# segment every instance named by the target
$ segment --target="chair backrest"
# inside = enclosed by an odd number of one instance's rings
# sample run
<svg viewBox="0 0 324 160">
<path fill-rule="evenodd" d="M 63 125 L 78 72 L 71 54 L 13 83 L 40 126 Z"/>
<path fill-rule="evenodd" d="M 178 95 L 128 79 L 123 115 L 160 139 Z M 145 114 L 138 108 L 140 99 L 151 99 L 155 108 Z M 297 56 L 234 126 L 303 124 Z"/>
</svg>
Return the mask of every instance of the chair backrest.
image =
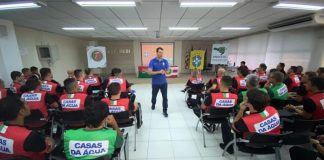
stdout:
<svg viewBox="0 0 324 160">
<path fill-rule="evenodd" d="M 308 120 L 296 119 L 292 124 L 290 128 L 291 128 L 291 131 L 296 132 L 314 132 L 316 125 L 317 125 L 321 122 L 318 120 Z"/>
<path fill-rule="evenodd" d="M 191 91 L 197 92 L 198 91 L 203 91 L 205 86 L 203 83 L 199 83 L 201 84 L 193 84 L 190 86 L 191 88 L 190 87 Z"/>
<path fill-rule="evenodd" d="M 267 147 L 277 147 L 281 146 L 282 142 L 282 138 L 287 135 L 292 134 L 290 133 L 282 134 L 278 135 L 270 134 L 250 133 L 247 134 L 249 134 L 249 138 L 248 138 L 251 144 L 262 145 L 260 146 Z"/>
<path fill-rule="evenodd" d="M 44 117 L 41 111 L 39 110 L 30 110 L 31 114 L 27 117 L 25 117 L 25 120 L 26 122 L 31 121 L 39 121 L 44 118 Z"/>
<path fill-rule="evenodd" d="M 230 113 L 232 112 L 234 107 L 230 108 L 221 108 L 209 107 L 207 113 L 208 113 L 210 114 L 206 117 L 209 118 L 216 118 L 214 119 L 221 118 L 226 118 L 230 116 L 229 112 Z"/>
<path fill-rule="evenodd" d="M 61 116 L 62 115 L 63 122 L 77 122 L 81 121 L 80 122 L 85 120 L 84 110 L 80 110 L 78 111 L 62 112 Z"/>
<path fill-rule="evenodd" d="M 118 124 L 128 123 L 129 122 L 133 120 L 130 119 L 131 115 L 129 111 L 122 111 L 124 112 L 115 113 L 111 114 L 113 115 L 115 119 Z"/>
</svg>

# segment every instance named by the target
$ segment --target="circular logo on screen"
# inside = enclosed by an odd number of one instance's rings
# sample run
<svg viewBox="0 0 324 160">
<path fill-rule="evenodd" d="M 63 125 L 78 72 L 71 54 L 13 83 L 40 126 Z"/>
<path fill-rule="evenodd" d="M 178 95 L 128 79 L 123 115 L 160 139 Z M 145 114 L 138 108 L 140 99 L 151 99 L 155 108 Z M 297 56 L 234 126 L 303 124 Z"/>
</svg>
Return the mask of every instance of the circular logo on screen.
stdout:
<svg viewBox="0 0 324 160">
<path fill-rule="evenodd" d="M 92 52 L 91 56 L 94 61 L 101 61 L 103 58 L 103 53 L 102 55 L 101 51 L 96 50 Z"/>
</svg>

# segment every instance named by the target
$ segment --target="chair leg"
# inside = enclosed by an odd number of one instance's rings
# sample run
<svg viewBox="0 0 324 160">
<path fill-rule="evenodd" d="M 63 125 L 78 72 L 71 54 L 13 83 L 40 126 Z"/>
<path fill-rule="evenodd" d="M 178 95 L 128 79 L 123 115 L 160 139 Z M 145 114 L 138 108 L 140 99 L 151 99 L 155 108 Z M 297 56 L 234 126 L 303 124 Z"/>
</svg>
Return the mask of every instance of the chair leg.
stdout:
<svg viewBox="0 0 324 160">
<path fill-rule="evenodd" d="M 137 130 L 137 126 L 135 124 L 134 137 L 134 151 L 136 151 L 136 138 Z"/>
<path fill-rule="evenodd" d="M 202 130 L 203 138 L 204 148 L 206 148 L 205 135 L 205 131 L 202 123 L 201 127 L 202 125 Z"/>
<path fill-rule="evenodd" d="M 197 131 L 200 120 L 199 118 L 196 125 L 196 131 Z"/>
<path fill-rule="evenodd" d="M 237 157 L 238 152 L 237 141 L 236 137 L 237 139 L 235 131 L 233 134 L 234 140 L 234 152 L 235 160 L 239 159 L 237 158 L 238 156 Z"/>
<path fill-rule="evenodd" d="M 280 149 L 279 147 L 275 147 L 275 154 L 276 160 L 281 160 Z"/>
<path fill-rule="evenodd" d="M 225 153 L 230 146 L 235 143 L 234 139 L 228 143 L 225 147 L 223 151 L 222 156 L 226 155 L 225 154 Z"/>
</svg>

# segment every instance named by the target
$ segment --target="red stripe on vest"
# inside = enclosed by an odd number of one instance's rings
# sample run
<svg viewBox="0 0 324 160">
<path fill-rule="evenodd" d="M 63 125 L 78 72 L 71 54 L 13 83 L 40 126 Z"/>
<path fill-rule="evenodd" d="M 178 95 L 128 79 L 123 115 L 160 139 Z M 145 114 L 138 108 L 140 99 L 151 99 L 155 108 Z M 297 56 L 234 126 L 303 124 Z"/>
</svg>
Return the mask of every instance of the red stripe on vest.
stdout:
<svg viewBox="0 0 324 160">
<path fill-rule="evenodd" d="M 279 115 L 276 109 L 270 106 L 267 106 L 263 112 L 264 113 L 268 113 L 264 116 L 262 116 L 261 113 L 257 113 L 249 115 L 246 116 L 242 118 L 250 133 L 251 132 L 261 133 L 270 134 L 280 134 L 280 120 Z"/>
<path fill-rule="evenodd" d="M 38 110 L 43 114 L 44 118 L 46 118 L 48 117 L 47 106 L 45 101 L 45 97 L 46 93 L 45 91 L 29 91 L 31 92 L 26 92 L 21 95 L 21 98 L 25 100 L 26 101 L 28 105 L 31 110 Z"/>
<path fill-rule="evenodd" d="M 78 91 L 79 93 L 83 93 L 87 94 L 87 92 L 89 85 L 88 84 L 84 82 L 78 81 L 78 87 L 79 85 Z"/>
<path fill-rule="evenodd" d="M 13 154 L 7 154 L 2 152 L 2 154 L 0 151 L 0 158 L 11 158 L 15 157 L 22 156 L 30 158 L 34 160 L 43 159 L 45 158 L 43 154 L 39 153 L 32 152 L 28 152 L 24 150 L 24 143 L 31 131 L 25 128 L 17 126 L 5 126 L 3 127 L 8 127 L 5 131 L 1 132 L 0 133 L 0 138 L 2 142 L 4 141 L 5 138 L 6 142 L 3 142 L 6 143 L 4 146 L 8 146 L 9 148 L 11 141 L 13 144 L 12 148 L 13 150 Z"/>
<path fill-rule="evenodd" d="M 64 112 L 75 111 L 84 110 L 85 108 L 85 102 L 87 95 L 88 94 L 80 93 L 76 93 L 72 95 L 73 94 L 65 94 L 60 97 L 60 102 L 62 107 L 62 111 Z"/>
<path fill-rule="evenodd" d="M 290 77 L 290 78 L 292 82 L 288 87 L 288 88 L 289 93 L 292 89 L 300 86 L 300 81 L 299 77 L 295 74 L 291 74 Z"/>
<path fill-rule="evenodd" d="M 129 99 L 127 98 L 123 98 L 116 100 L 111 100 L 108 98 L 103 98 L 101 101 L 107 104 L 109 108 L 109 112 L 112 113 L 117 113 L 125 111 L 129 111 L 129 107 L 128 109 L 129 103 Z"/>
<path fill-rule="evenodd" d="M 188 79 L 190 80 L 192 84 L 196 84 L 204 82 L 203 81 L 203 77 L 202 76 L 192 77 L 192 76 Z"/>
<path fill-rule="evenodd" d="M 235 75 L 235 79 L 237 83 L 237 89 L 239 90 L 243 90 L 247 89 L 246 86 L 246 82 L 244 77 L 236 76 Z"/>
<path fill-rule="evenodd" d="M 324 93 L 317 93 L 309 97 L 315 104 L 316 105 L 316 109 L 315 112 L 311 113 L 313 114 L 313 119 L 317 120 L 322 119 L 324 118 Z"/>
</svg>

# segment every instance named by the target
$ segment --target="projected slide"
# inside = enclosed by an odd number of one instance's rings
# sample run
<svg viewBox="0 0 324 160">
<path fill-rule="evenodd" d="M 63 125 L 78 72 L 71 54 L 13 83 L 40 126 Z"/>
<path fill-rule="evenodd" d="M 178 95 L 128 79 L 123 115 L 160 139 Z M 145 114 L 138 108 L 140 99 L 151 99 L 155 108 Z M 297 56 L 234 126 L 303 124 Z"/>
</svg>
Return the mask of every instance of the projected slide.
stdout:
<svg viewBox="0 0 324 160">
<path fill-rule="evenodd" d="M 170 66 L 174 65 L 173 64 L 174 48 L 174 44 L 172 43 L 141 43 L 141 49 L 142 65 L 147 67 L 150 61 L 150 60 L 156 57 L 156 48 L 161 47 L 164 49 L 163 57 L 167 60 L 168 60 Z"/>
</svg>

